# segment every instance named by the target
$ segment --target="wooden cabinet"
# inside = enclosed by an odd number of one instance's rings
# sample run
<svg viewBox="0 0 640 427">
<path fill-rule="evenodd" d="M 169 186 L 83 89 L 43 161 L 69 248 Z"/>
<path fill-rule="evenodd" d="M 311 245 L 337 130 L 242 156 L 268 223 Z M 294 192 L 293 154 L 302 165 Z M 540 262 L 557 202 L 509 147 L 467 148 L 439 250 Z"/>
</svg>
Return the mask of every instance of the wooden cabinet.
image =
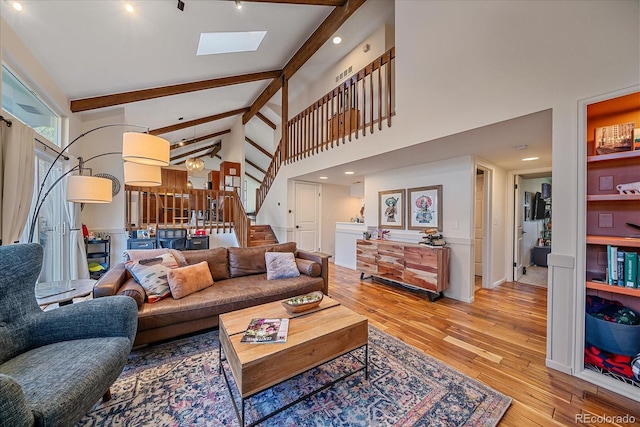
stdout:
<svg viewBox="0 0 640 427">
<path fill-rule="evenodd" d="M 450 249 L 446 247 L 429 247 L 424 245 L 380 240 L 365 240 L 359 239 L 356 243 L 356 261 L 357 269 L 362 272 L 360 279 L 364 278 L 365 274 L 428 291 L 430 300 L 434 300 L 438 296 L 442 296 L 442 292 L 448 288 L 449 280 L 449 265 Z"/>
<path fill-rule="evenodd" d="M 213 190 L 217 190 L 220 189 L 220 173 L 221 172 L 212 170 L 208 174 L 209 189 Z"/>
<path fill-rule="evenodd" d="M 335 114 L 330 120 L 330 135 L 329 140 L 334 140 L 343 136 L 349 136 L 353 132 L 357 130 L 358 124 L 357 125 L 358 110 L 354 109 L 349 109 L 344 112 Z"/>
<path fill-rule="evenodd" d="M 162 167 L 161 172 L 162 186 L 167 188 L 176 189 L 187 189 L 187 185 L 188 179 L 187 171 L 163 168 Z"/>
<path fill-rule="evenodd" d="M 640 312 L 640 285 L 628 286 L 625 281 L 609 283 L 612 271 L 621 267 L 625 277 L 626 271 L 624 259 L 612 266 L 609 250 L 622 251 L 635 257 L 640 253 L 640 231 L 628 224 L 640 224 L 640 194 L 621 194 L 617 188 L 621 184 L 640 183 L 640 144 L 633 141 L 633 127 L 640 128 L 640 93 L 635 93 L 587 105 L 586 211 L 585 290 L 586 296 L 594 296 L 616 301 L 636 312 Z M 606 322 L 588 314 L 583 314 L 585 321 L 584 347 L 589 351 L 594 345 L 598 350 L 630 357 L 640 350 L 640 326 L 619 325 L 614 322 Z M 602 382 L 611 383 L 612 378 L 628 384 L 629 380 L 616 373 L 595 367 L 585 361 L 584 369 L 598 372 L 602 377 Z M 631 136 L 625 138 L 624 132 L 616 136 L 616 141 L 604 140 L 603 135 L 618 134 L 610 131 L 629 127 L 628 123 L 636 123 L 631 128 Z M 620 338 L 619 331 L 632 332 L 625 338 Z M 636 394 L 640 383 L 636 382 L 633 390 Z M 617 346 L 612 342 L 636 345 Z M 585 313 L 586 307 L 579 307 L 580 313 Z"/>
</svg>

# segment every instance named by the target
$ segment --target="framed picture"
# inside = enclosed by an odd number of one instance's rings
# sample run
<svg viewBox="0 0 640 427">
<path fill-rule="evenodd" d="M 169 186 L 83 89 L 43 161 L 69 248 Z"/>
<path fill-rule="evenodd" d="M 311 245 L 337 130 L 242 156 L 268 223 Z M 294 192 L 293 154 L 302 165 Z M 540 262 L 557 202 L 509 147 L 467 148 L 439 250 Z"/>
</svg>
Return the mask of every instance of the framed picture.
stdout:
<svg viewBox="0 0 640 427">
<path fill-rule="evenodd" d="M 404 229 L 404 206 L 405 192 L 404 188 L 399 190 L 379 191 L 379 228 L 394 229 Z"/>
<path fill-rule="evenodd" d="M 408 189 L 407 212 L 408 210 L 408 229 L 413 230 L 422 230 L 426 228 L 435 228 L 439 231 L 442 231 L 442 185 L 431 186 Z"/>
<path fill-rule="evenodd" d="M 626 151 L 633 151 L 635 147 L 634 144 L 634 133 L 635 123 L 631 122 L 629 123 L 619 124 L 602 127 L 597 127 L 595 130 L 596 154 L 607 154 Z"/>
<path fill-rule="evenodd" d="M 137 238 L 140 239 L 147 239 L 150 237 L 149 234 L 148 230 L 144 230 L 140 229 L 141 230 L 137 230 Z"/>
</svg>

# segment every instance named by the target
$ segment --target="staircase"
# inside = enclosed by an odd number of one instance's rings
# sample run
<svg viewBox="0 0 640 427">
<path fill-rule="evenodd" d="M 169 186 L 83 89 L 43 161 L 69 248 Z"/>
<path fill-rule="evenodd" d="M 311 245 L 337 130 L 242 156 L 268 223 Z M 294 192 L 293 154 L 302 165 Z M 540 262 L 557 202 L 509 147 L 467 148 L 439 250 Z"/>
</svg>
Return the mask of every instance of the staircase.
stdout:
<svg viewBox="0 0 640 427">
<path fill-rule="evenodd" d="M 248 246 L 251 247 L 267 245 L 271 244 L 278 243 L 278 241 L 270 225 L 251 225 Z"/>
</svg>

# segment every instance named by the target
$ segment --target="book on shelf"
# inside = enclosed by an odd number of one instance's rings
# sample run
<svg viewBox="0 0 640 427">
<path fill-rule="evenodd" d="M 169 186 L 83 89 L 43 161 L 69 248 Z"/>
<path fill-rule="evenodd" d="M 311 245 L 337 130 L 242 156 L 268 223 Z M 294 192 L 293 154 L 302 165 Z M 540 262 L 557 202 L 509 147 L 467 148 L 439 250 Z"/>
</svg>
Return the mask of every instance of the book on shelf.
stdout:
<svg viewBox="0 0 640 427">
<path fill-rule="evenodd" d="M 255 318 L 252 319 L 245 332 L 240 342 L 253 343 L 283 343 L 287 341 L 289 318 Z"/>
<path fill-rule="evenodd" d="M 625 270 L 624 274 L 625 280 L 625 286 L 628 288 L 633 288 L 637 287 L 637 281 L 638 259 L 638 254 L 634 252 L 625 252 Z"/>
<path fill-rule="evenodd" d="M 613 283 L 613 285 L 621 286 L 625 286 L 625 274 L 624 276 L 625 268 L 625 251 L 618 249 L 617 254 L 617 282 Z"/>
<path fill-rule="evenodd" d="M 617 264 L 618 266 L 617 259 L 617 247 L 609 245 L 608 244 L 607 249 L 608 275 L 608 279 L 607 283 L 610 285 L 617 285 L 618 277 Z"/>
</svg>

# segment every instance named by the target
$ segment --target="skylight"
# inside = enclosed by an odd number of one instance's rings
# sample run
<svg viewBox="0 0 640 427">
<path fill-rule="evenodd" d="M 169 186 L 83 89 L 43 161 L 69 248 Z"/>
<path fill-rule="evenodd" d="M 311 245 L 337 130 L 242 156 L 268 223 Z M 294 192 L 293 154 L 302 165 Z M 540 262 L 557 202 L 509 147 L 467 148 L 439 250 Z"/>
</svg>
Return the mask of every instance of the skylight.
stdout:
<svg viewBox="0 0 640 427">
<path fill-rule="evenodd" d="M 228 53 L 245 52 L 257 50 L 267 32 L 265 31 L 250 31 L 248 32 L 225 32 L 201 33 L 197 51 L 197 56 L 206 55 Z"/>
</svg>

